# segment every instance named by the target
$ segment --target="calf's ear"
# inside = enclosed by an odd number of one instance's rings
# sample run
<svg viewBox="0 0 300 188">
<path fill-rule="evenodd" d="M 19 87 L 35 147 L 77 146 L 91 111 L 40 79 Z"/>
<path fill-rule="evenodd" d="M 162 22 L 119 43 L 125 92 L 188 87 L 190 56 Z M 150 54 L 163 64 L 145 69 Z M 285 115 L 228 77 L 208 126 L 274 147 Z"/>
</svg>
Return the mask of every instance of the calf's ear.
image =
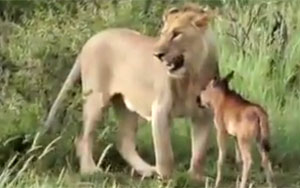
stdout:
<svg viewBox="0 0 300 188">
<path fill-rule="evenodd" d="M 234 75 L 234 71 L 230 71 L 232 72 L 228 73 L 224 79 L 224 80 L 228 82 L 232 79 Z"/>
<path fill-rule="evenodd" d="M 196 102 L 198 107 L 200 108 L 204 108 L 204 106 L 203 106 L 201 101 L 201 97 L 198 95 L 196 98 Z"/>
</svg>

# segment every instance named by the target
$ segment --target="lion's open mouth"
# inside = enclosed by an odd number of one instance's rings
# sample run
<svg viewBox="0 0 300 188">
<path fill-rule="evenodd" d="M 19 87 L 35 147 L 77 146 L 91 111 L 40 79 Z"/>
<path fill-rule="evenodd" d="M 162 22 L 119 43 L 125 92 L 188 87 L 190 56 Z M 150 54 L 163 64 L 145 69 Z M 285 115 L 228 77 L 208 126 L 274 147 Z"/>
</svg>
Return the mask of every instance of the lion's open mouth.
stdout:
<svg viewBox="0 0 300 188">
<path fill-rule="evenodd" d="M 167 65 L 169 69 L 170 72 L 173 72 L 181 68 L 182 66 L 183 68 L 184 62 L 184 57 L 183 55 L 179 55 L 179 56 L 174 57 L 170 63 L 167 63 Z"/>
</svg>

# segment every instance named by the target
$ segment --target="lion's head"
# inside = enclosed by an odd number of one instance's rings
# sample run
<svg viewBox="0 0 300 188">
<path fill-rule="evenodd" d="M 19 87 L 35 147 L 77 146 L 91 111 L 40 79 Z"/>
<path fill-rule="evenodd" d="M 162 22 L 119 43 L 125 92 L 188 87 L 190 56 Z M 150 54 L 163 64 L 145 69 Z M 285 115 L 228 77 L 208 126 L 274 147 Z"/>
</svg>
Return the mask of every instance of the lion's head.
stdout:
<svg viewBox="0 0 300 188">
<path fill-rule="evenodd" d="M 205 42 L 207 36 L 208 24 L 211 16 L 211 12 L 203 8 L 196 5 L 184 5 L 181 9 L 173 8 L 169 9 L 164 15 L 163 18 L 164 23 L 162 28 L 160 37 L 156 45 L 154 55 L 163 63 L 167 66 L 169 75 L 173 77 L 180 78 L 184 76 L 189 72 L 194 71 L 199 69 L 199 65 L 195 64 L 198 62 L 208 53 L 208 48 Z"/>
</svg>

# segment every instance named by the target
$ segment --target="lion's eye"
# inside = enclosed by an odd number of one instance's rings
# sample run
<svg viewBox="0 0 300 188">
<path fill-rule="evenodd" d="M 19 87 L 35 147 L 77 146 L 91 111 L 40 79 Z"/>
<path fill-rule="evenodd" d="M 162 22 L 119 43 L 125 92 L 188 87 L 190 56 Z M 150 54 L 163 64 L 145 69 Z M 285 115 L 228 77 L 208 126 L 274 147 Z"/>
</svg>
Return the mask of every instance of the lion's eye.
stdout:
<svg viewBox="0 0 300 188">
<path fill-rule="evenodd" d="M 182 33 L 178 31 L 173 31 L 172 39 L 174 39 L 181 35 Z"/>
</svg>

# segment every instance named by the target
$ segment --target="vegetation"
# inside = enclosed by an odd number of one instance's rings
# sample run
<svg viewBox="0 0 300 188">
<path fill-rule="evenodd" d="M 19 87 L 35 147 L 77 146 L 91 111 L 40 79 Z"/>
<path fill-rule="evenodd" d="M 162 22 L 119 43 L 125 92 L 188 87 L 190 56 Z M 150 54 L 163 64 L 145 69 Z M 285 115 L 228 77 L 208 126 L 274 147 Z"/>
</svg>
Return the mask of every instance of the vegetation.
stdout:
<svg viewBox="0 0 300 188">
<path fill-rule="evenodd" d="M 56 132 L 46 137 L 36 134 L 52 103 L 84 42 L 95 33 L 110 27 L 128 27 L 149 35 L 157 35 L 161 21 L 161 14 L 167 7 L 183 4 L 183 0 L 156 1 L 152 0 L 100 0 L 86 1 L 33 0 L 11 1 L 0 1 L 0 170 L 0 187 L 109 187 L 196 187 L 183 172 L 188 168 L 190 155 L 189 124 L 188 120 L 177 120 L 172 131 L 172 137 L 177 165 L 177 171 L 173 180 L 169 182 L 161 182 L 156 179 L 144 179 L 130 176 L 130 169 L 117 152 L 114 145 L 115 130 L 117 129 L 113 109 L 106 115 L 106 121 L 99 126 L 96 150 L 104 172 L 91 177 L 80 177 L 78 173 L 78 164 L 74 150 L 73 143 L 82 122 L 81 117 L 80 84 L 71 92 L 72 99 L 66 103 L 56 124 Z M 225 74 L 233 69 L 236 73 L 231 86 L 250 100 L 257 102 L 264 106 L 270 115 L 272 134 L 272 158 L 278 187 L 300 187 L 300 175 L 296 172 L 300 171 L 300 149 L 299 145 L 300 121 L 299 111 L 300 103 L 300 14 L 298 10 L 299 0 L 259 1 L 237 0 L 222 0 L 208 1 L 194 0 L 193 2 L 219 7 L 220 14 L 211 25 L 216 32 L 219 45 L 221 74 Z M 153 147 L 149 124 L 140 127 L 138 140 L 140 153 L 150 162 L 154 162 Z M 212 137 L 207 160 L 206 173 L 209 177 L 203 186 L 212 187 L 214 179 L 216 155 L 215 138 Z M 233 155 L 229 155 L 226 167 L 224 187 L 233 187 L 238 172 L 232 161 Z M 251 183 L 258 187 L 266 186 L 256 164 Z M 254 162 L 259 165 L 259 159 L 257 154 Z"/>
</svg>

